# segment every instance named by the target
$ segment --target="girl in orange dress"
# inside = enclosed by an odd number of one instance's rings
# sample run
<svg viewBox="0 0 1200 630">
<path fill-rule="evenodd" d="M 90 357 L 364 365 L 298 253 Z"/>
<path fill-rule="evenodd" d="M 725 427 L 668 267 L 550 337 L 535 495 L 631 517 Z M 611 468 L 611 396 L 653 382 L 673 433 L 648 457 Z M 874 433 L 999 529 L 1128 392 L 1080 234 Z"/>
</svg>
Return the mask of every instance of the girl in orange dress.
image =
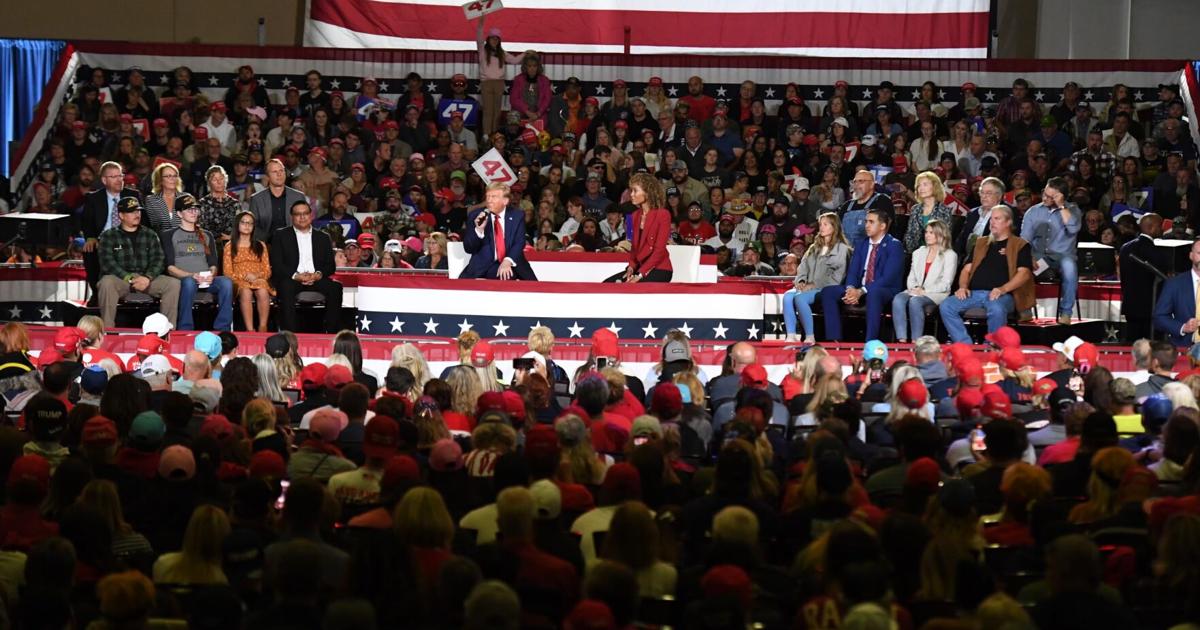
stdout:
<svg viewBox="0 0 1200 630">
<path fill-rule="evenodd" d="M 224 274 L 232 279 L 246 330 L 254 330 L 254 304 L 256 301 L 259 320 L 257 331 L 266 333 L 273 290 L 269 283 L 271 272 L 267 244 L 253 239 L 255 216 L 249 212 L 240 212 L 235 219 L 235 236 L 224 246 L 223 265 Z"/>
</svg>

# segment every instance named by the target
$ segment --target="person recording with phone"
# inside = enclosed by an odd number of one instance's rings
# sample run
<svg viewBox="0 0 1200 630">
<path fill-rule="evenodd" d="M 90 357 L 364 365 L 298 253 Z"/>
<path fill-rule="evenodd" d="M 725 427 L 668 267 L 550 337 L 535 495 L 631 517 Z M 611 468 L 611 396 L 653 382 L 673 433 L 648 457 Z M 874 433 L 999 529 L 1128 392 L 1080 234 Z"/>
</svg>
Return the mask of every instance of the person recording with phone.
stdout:
<svg viewBox="0 0 1200 630">
<path fill-rule="evenodd" d="M 509 210 L 510 189 L 506 184 L 494 182 L 487 186 L 484 207 L 473 212 L 467 219 L 473 228 L 466 231 L 463 245 L 465 251 L 472 256 L 459 277 L 463 279 L 538 280 L 531 267 L 524 257 L 526 227 L 523 212 Z"/>
</svg>

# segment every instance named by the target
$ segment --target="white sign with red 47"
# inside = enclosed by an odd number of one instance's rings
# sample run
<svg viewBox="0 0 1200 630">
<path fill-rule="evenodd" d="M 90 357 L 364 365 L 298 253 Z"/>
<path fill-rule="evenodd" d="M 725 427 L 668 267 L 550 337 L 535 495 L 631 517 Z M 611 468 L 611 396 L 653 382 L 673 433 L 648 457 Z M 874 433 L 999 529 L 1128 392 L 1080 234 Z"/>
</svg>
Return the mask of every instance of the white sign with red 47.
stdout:
<svg viewBox="0 0 1200 630">
<path fill-rule="evenodd" d="M 474 20 L 503 8 L 501 0 L 474 0 L 462 5 L 466 19 L 469 20 Z"/>
<path fill-rule="evenodd" d="M 477 172 L 486 184 L 495 183 L 503 183 L 511 185 L 516 182 L 516 174 L 496 149 L 493 148 L 471 164 L 473 169 Z"/>
</svg>

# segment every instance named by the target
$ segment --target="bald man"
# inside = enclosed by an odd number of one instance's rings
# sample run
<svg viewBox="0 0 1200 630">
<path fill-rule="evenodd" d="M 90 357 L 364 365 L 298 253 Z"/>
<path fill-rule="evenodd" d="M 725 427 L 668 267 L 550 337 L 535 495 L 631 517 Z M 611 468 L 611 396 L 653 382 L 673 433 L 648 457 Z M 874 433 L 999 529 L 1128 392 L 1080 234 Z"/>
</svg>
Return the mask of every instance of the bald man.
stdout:
<svg viewBox="0 0 1200 630">
<path fill-rule="evenodd" d="M 1122 297 L 1121 312 L 1127 322 L 1125 339 L 1129 342 L 1152 337 L 1153 295 L 1154 283 L 1158 275 L 1134 259 L 1140 259 L 1159 269 L 1167 269 L 1169 262 L 1164 250 L 1154 245 L 1154 239 L 1162 237 L 1162 217 L 1153 213 L 1146 213 L 1139 222 L 1140 234 L 1120 248 L 1119 271 Z"/>
<path fill-rule="evenodd" d="M 191 350 L 184 356 L 184 368 L 180 379 L 172 384 L 172 390 L 180 393 L 189 394 L 197 381 L 211 377 L 211 365 L 206 354 L 197 350 Z"/>
<path fill-rule="evenodd" d="M 757 350 L 755 346 L 747 342 L 736 342 L 728 350 L 732 372 L 709 381 L 707 385 L 708 399 L 712 404 L 713 410 L 717 409 L 723 402 L 734 399 L 741 386 L 741 374 L 745 367 L 757 363 Z M 775 401 L 782 402 L 782 392 L 776 383 L 769 383 L 767 390 Z"/>
</svg>

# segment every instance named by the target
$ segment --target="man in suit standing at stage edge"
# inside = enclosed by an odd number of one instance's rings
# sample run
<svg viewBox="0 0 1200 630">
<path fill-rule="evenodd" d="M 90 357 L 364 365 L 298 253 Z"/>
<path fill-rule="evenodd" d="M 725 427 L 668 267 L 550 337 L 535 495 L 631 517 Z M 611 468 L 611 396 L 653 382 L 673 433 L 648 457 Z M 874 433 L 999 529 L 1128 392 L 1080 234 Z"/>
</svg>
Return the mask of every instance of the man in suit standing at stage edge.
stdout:
<svg viewBox="0 0 1200 630">
<path fill-rule="evenodd" d="M 276 289 L 279 301 L 279 329 L 291 331 L 296 331 L 296 295 L 303 291 L 314 291 L 322 294 L 325 301 L 324 332 L 335 333 L 339 328 L 343 289 L 340 283 L 332 279 L 335 272 L 335 261 L 332 241 L 325 232 L 313 229 L 313 211 L 306 201 L 293 202 L 289 209 L 291 225 L 277 229 L 274 233 L 270 245 L 270 258 L 272 274 L 272 283 Z"/>
<path fill-rule="evenodd" d="M 1192 267 L 1188 272 L 1179 274 L 1171 278 L 1164 283 L 1156 304 L 1154 314 L 1154 328 L 1168 334 L 1172 345 L 1179 347 L 1187 347 L 1200 340 L 1200 301 L 1196 297 L 1200 282 L 1200 240 L 1193 242 L 1190 250 L 1189 257 Z"/>
<path fill-rule="evenodd" d="M 459 277 L 465 279 L 536 280 L 533 270 L 524 257 L 525 231 L 524 213 L 518 210 L 509 211 L 508 205 L 510 196 L 509 187 L 505 184 L 495 182 L 488 185 L 485 195 L 485 206 L 469 215 L 468 220 L 469 229 L 465 233 L 464 250 L 472 256 Z"/>
<path fill-rule="evenodd" d="M 86 194 L 81 217 L 81 228 L 85 241 L 83 250 L 88 282 L 95 296 L 95 289 L 101 274 L 101 267 L 96 247 L 100 234 L 107 229 L 119 227 L 121 223 L 119 218 L 118 203 L 121 199 L 129 197 L 141 200 L 138 191 L 124 186 L 124 175 L 122 166 L 118 163 L 110 161 L 100 165 L 101 188 Z"/>
</svg>

